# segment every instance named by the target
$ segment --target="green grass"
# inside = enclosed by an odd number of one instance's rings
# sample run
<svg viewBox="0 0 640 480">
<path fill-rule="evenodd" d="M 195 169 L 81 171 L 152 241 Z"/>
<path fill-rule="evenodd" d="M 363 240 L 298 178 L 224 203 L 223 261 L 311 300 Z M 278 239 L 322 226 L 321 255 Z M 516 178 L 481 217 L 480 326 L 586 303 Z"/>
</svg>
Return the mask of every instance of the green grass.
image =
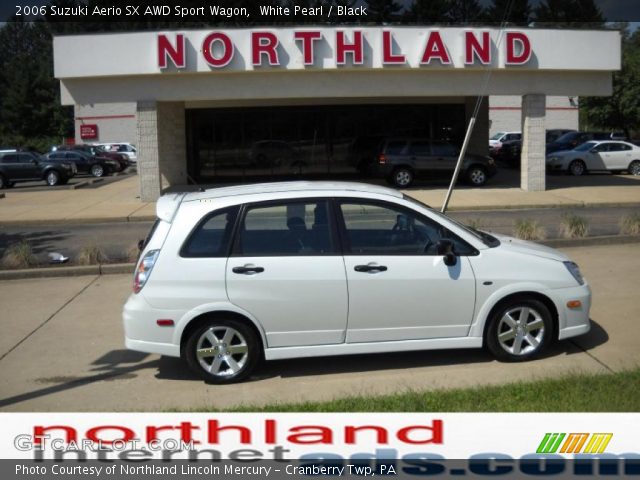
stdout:
<svg viewBox="0 0 640 480">
<path fill-rule="evenodd" d="M 228 410 L 234 412 L 636 412 L 640 411 L 640 367 L 636 369 L 613 374 L 575 374 L 560 378 L 476 388 L 443 390 L 422 392 L 416 391 L 376 397 L 357 396 L 324 402 L 309 402 L 290 404 L 286 403 L 269 405 L 263 407 L 245 406 Z M 221 411 L 214 408 L 202 408 L 194 411 L 207 412 Z M 526 366 L 514 365 L 514 368 L 522 368 L 525 372 L 531 369 Z"/>
</svg>

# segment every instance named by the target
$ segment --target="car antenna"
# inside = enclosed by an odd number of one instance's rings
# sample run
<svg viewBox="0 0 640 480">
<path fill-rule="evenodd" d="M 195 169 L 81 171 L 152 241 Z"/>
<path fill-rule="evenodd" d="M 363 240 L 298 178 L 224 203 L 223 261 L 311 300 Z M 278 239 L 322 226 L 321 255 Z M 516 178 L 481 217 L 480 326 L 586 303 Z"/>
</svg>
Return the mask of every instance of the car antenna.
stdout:
<svg viewBox="0 0 640 480">
<path fill-rule="evenodd" d="M 476 120 L 479 114 L 483 99 L 486 93 L 492 73 L 492 69 L 487 69 L 482 87 L 481 88 L 471 117 L 467 129 L 450 184 L 441 209 L 441 213 L 445 214 L 453 191 L 454 186 L 457 181 L 462 164 L 463 159 L 465 155 Z M 496 48 L 500 48 L 507 23 L 513 6 L 513 0 L 509 0 L 506 6 L 503 18 L 501 24 Z"/>
<path fill-rule="evenodd" d="M 197 187 L 199 192 L 205 192 L 205 189 L 188 174 L 187 173 L 187 177 L 190 182 Z"/>
</svg>

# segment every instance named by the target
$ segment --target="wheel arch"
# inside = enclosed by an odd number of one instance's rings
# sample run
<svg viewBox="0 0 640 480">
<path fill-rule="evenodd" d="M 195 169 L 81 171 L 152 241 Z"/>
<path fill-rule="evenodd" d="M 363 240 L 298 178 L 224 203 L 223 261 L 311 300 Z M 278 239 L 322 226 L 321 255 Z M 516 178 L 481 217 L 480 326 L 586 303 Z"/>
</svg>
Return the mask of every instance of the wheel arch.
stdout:
<svg viewBox="0 0 640 480">
<path fill-rule="evenodd" d="M 521 290 L 523 291 L 512 292 L 500 298 L 492 305 L 487 314 L 483 316 L 482 334 L 483 342 L 483 346 L 486 342 L 486 335 L 492 316 L 505 304 L 513 299 L 525 297 L 537 300 L 544 304 L 549 310 L 552 316 L 553 326 L 552 338 L 557 340 L 560 328 L 560 319 L 557 307 L 553 300 L 548 296 L 538 291 L 530 290 Z"/>
<path fill-rule="evenodd" d="M 261 355 L 264 356 L 264 352 L 266 348 L 266 338 L 263 331 L 259 326 L 256 321 L 249 316 L 234 310 L 217 309 L 201 312 L 186 321 L 183 328 L 179 333 L 180 356 L 184 356 L 184 347 L 188 339 L 192 332 L 205 323 L 212 320 L 221 319 L 232 319 L 241 322 L 251 328 L 254 332 L 260 343 Z"/>
</svg>

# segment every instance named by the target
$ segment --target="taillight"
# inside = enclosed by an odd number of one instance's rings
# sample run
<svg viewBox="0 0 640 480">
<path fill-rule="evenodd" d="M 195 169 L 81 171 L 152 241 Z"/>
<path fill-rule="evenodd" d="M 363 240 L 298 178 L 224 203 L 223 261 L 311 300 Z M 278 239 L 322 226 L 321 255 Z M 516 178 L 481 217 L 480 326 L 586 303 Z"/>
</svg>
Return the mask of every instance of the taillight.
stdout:
<svg viewBox="0 0 640 480">
<path fill-rule="evenodd" d="M 134 282 L 133 289 L 134 293 L 139 293 L 144 286 L 148 280 L 156 260 L 159 254 L 159 250 L 151 250 L 145 254 L 141 261 L 140 261 L 134 277 Z"/>
<path fill-rule="evenodd" d="M 382 154 L 379 154 L 378 159 L 379 164 L 385 164 L 386 162 L 386 157 L 384 153 L 380 153 Z"/>
</svg>

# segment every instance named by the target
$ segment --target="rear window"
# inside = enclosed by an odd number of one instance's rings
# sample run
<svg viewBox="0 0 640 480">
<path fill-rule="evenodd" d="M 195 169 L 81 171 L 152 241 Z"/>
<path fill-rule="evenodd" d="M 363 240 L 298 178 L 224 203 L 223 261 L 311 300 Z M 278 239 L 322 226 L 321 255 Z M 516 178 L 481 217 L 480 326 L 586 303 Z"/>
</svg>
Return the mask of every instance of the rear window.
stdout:
<svg viewBox="0 0 640 480">
<path fill-rule="evenodd" d="M 229 251 L 229 247 L 238 210 L 238 206 L 220 210 L 212 213 L 204 217 L 202 221 L 195 227 L 183 246 L 180 253 L 181 257 L 226 257 Z"/>
<path fill-rule="evenodd" d="M 406 142 L 404 141 L 391 141 L 386 143 L 386 145 L 384 149 L 384 153 L 391 155 L 396 155 L 401 154 L 404 149 Z"/>
</svg>

